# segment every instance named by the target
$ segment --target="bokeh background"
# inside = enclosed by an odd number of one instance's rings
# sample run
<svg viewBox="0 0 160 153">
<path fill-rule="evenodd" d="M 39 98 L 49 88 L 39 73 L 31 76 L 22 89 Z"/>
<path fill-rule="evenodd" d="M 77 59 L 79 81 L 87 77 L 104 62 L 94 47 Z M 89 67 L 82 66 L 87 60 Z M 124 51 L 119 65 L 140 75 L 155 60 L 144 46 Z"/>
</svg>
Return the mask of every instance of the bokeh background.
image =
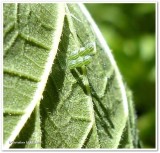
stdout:
<svg viewBox="0 0 160 153">
<path fill-rule="evenodd" d="M 91 14 L 94 19 L 112 51 L 118 66 L 125 81 L 133 93 L 136 110 L 137 118 L 137 125 L 139 129 L 139 135 L 142 142 L 142 148 L 155 148 L 155 103 L 156 105 L 155 96 L 155 59 L 156 52 L 155 41 L 155 19 L 156 3 L 127 3 L 129 4 L 119 3 L 120 4 L 115 3 L 113 4 L 109 3 L 93 4 L 89 3 L 85 5 Z"/>
</svg>

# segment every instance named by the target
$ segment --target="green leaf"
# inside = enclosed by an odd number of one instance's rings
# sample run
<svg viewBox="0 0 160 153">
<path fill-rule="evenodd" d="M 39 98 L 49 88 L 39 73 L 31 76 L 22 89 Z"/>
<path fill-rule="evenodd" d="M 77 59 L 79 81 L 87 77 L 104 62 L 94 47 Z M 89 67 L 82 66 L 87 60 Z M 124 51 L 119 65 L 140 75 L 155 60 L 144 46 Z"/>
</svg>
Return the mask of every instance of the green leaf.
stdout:
<svg viewBox="0 0 160 153">
<path fill-rule="evenodd" d="M 38 148 L 127 148 L 136 147 L 137 140 L 133 141 L 133 136 L 138 134 L 131 131 L 136 130 L 132 101 L 131 95 L 127 94 L 119 71 L 110 50 L 104 40 L 96 25 L 85 8 L 82 4 L 4 4 L 4 144 L 5 148 Z M 69 68 L 68 63 L 70 55 L 75 51 L 85 47 L 93 41 L 96 45 L 96 54 L 92 56 L 91 62 L 86 64 L 85 62 L 73 69 Z M 80 58 L 85 58 L 87 53 Z M 17 144 L 14 142 L 21 142 L 23 143 Z"/>
<path fill-rule="evenodd" d="M 28 120 L 26 124 L 23 128 L 19 134 L 13 142 L 12 146 L 10 147 L 13 148 L 37 148 L 37 149 L 41 148 L 41 134 L 40 119 L 39 104 L 37 104 L 35 109 L 34 111 Z M 20 143 L 14 143 L 16 142 L 22 142 Z"/>
<path fill-rule="evenodd" d="M 79 29 L 79 34 L 77 29 L 77 34 L 79 37 L 84 40 L 88 40 L 87 32 L 88 33 L 93 33 L 92 36 L 96 38 L 97 53 L 94 57 L 93 62 L 90 63 L 88 67 L 88 79 L 90 83 L 92 94 L 92 103 L 93 101 L 95 119 L 97 130 L 99 140 L 99 144 L 101 148 L 115 148 L 118 146 L 124 126 L 125 126 L 128 115 L 127 106 L 127 101 L 123 84 L 122 85 L 121 75 L 120 75 L 112 55 L 111 54 L 110 50 L 104 46 L 103 45 L 103 41 L 104 41 L 100 35 L 98 30 L 97 30 L 96 26 L 88 16 L 89 24 L 85 24 L 81 25 L 81 29 Z M 73 15 L 75 16 L 85 23 L 87 23 L 87 22 L 85 18 L 87 18 L 82 15 L 80 17 L 80 10 L 74 13 Z M 85 15 L 87 16 L 87 14 L 83 8 L 83 7 L 80 8 L 84 10 Z M 92 29 L 90 25 L 90 24 L 92 24 Z M 83 33 L 80 32 L 83 31 Z M 79 9 L 74 9 L 77 10 Z M 78 22 L 77 25 L 78 27 Z"/>
<path fill-rule="evenodd" d="M 136 125 L 135 114 L 133 102 L 132 98 L 132 94 L 130 90 L 126 87 L 127 97 L 128 103 L 129 117 L 127 121 L 126 126 L 124 129 L 123 133 L 121 137 L 121 140 L 119 144 L 119 148 L 138 148 L 138 140 L 139 142 L 137 135 Z"/>
<path fill-rule="evenodd" d="M 52 5 L 44 4 L 4 4 L 4 66 L 3 64 L 4 72 L 4 137 L 4 148 L 8 148 L 17 136 L 27 121 L 30 116 L 36 105 L 40 100 L 47 81 L 58 46 L 60 39 L 65 11 L 64 10 L 64 4 L 50 4 Z"/>
</svg>

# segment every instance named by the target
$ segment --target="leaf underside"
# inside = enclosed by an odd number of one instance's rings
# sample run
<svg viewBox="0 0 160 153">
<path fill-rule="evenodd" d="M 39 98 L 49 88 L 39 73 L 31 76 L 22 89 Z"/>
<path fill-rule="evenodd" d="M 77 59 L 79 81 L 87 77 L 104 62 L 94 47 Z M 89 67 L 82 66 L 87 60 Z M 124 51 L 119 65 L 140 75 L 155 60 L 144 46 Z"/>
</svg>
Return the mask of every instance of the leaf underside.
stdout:
<svg viewBox="0 0 160 153">
<path fill-rule="evenodd" d="M 121 78 L 116 66 L 108 54 L 111 50 L 106 51 L 97 35 L 93 26 L 88 20 L 87 16 L 83 11 L 83 7 L 76 4 L 66 4 L 65 7 L 60 4 L 4 4 L 4 123 L 3 127 L 4 133 L 4 144 L 9 143 L 8 141 L 19 142 L 26 142 L 22 144 L 12 144 L 10 148 L 136 148 L 138 139 L 135 124 L 135 115 L 130 91 L 124 88 Z M 46 85 L 44 83 L 43 96 L 41 92 L 31 115 L 22 127 L 13 141 L 8 139 L 14 132 L 23 115 L 27 113 L 26 108 L 30 105 L 33 100 L 34 95 L 37 90 L 39 82 L 42 82 L 42 76 L 44 72 L 48 58 L 51 54 L 56 37 L 57 31 L 57 26 L 63 26 L 62 32 L 60 33 L 61 37 L 57 44 L 58 48 L 55 52 L 57 53 L 53 63 L 47 78 Z M 96 42 L 96 53 L 93 57 L 92 62 L 85 66 L 87 71 L 87 75 L 82 74 L 80 68 L 70 70 L 67 63 L 70 53 L 84 46 L 91 42 Z M 91 93 L 87 95 L 85 85 L 83 79 L 87 79 Z M 63 8 L 65 11 L 65 16 L 58 16 Z M 64 18 L 64 20 L 58 20 L 58 17 Z M 128 99 L 128 103 L 124 100 Z"/>
</svg>

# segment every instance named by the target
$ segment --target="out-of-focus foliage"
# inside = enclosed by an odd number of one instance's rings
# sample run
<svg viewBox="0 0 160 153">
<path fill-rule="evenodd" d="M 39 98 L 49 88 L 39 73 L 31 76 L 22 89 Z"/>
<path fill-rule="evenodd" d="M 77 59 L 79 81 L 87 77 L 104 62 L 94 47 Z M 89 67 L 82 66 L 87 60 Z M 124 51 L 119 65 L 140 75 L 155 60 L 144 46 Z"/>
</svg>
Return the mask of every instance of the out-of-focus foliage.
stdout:
<svg viewBox="0 0 160 153">
<path fill-rule="evenodd" d="M 104 4 L 86 4 L 89 11 L 101 30 L 108 44 L 112 50 L 120 70 L 126 82 L 133 92 L 136 109 L 138 120 L 139 133 L 142 144 L 142 148 L 155 148 L 155 85 L 155 29 L 155 4 L 140 3 L 138 4 L 114 4 L 106 3 Z"/>
</svg>

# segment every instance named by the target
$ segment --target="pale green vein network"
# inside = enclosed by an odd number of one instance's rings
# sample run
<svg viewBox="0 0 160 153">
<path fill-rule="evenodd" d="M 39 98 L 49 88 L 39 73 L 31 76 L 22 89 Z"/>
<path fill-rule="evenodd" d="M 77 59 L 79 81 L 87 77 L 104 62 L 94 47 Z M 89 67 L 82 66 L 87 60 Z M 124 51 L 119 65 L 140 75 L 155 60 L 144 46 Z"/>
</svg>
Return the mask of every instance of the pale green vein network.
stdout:
<svg viewBox="0 0 160 153">
<path fill-rule="evenodd" d="M 98 136 L 101 148 L 117 148 L 119 142 L 126 122 L 126 113 L 123 104 L 123 99 L 124 97 L 122 96 L 121 87 L 119 83 L 119 74 L 118 74 L 114 72 L 115 66 L 114 64 L 109 57 L 111 55 L 107 55 L 104 51 L 104 49 L 105 48 L 101 47 L 101 43 L 99 39 L 96 39 L 96 44 L 97 52 L 93 59 L 94 62 L 92 62 L 87 66 L 88 68 L 88 77 L 90 84 L 92 93 L 92 97 L 94 105 L 93 104 L 96 117 L 98 111 L 100 115 L 101 116 L 100 121 L 95 118 L 97 129 Z M 97 31 L 97 29 L 92 30 L 92 24 L 90 28 L 90 23 L 86 24 L 82 24 L 79 28 L 79 23 L 78 21 L 73 19 L 76 28 L 77 25 L 76 31 L 78 36 L 81 40 L 88 40 L 88 33 L 90 33 L 89 37 L 90 36 L 92 37 L 94 36 L 90 34 Z M 88 22 L 86 18 L 80 13 L 81 11 L 77 6 L 70 4 L 69 8 L 73 15 L 81 21 L 85 22 L 86 23 Z M 113 77 L 114 75 L 112 83 L 110 79 L 113 74 Z M 107 99 L 104 97 L 108 97 Z M 76 9 L 74 8 L 77 7 Z"/>
<path fill-rule="evenodd" d="M 10 147 L 9 141 L 18 141 L 23 138 L 25 140 L 36 140 L 42 143 L 33 145 L 28 144 L 23 146 L 25 148 L 92 148 L 102 148 L 137 147 L 137 138 L 135 127 L 134 112 L 130 97 L 128 96 L 130 101 L 129 108 L 127 105 L 127 97 L 122 80 L 112 55 L 108 47 L 100 36 L 99 31 L 86 10 L 83 5 L 73 4 L 48 4 L 32 3 L 16 4 L 4 4 L 4 8 L 3 12 L 4 16 L 4 83 L 3 81 L 4 101 L 3 108 L 4 116 L 4 147 L 5 149 Z M 68 65 L 69 58 L 77 52 L 74 51 L 84 48 L 90 43 L 94 43 L 96 50 L 89 64 L 84 62 L 79 66 L 75 65 L 74 69 L 70 69 Z M 26 135 L 28 126 L 33 130 Z M 90 92 L 86 93 L 86 85 Z M 76 54 L 76 59 L 82 55 Z M 18 144 L 11 147 L 20 147 Z M 86 50 L 85 57 L 89 54 Z M 133 139 L 134 135 L 136 138 L 135 142 Z M 128 117 L 128 107 L 130 115 Z"/>
<path fill-rule="evenodd" d="M 42 135 L 43 145 L 44 148 L 81 148 L 93 124 L 93 110 L 91 98 L 85 94 L 83 90 L 79 85 L 76 79 L 75 79 L 68 66 L 67 59 L 71 51 L 75 50 L 79 44 L 74 28 L 74 26 L 71 19 L 69 10 L 67 10 L 67 14 L 65 20 L 63 32 L 60 43 L 57 57 L 54 62 L 54 67 L 53 65 L 52 73 L 47 83 L 46 90 L 44 93 L 41 103 L 42 110 L 41 115 L 43 116 L 42 123 Z"/>
<path fill-rule="evenodd" d="M 8 129 L 4 127 L 4 148 L 9 148 L 10 144 L 9 141 L 13 141 L 19 133 L 27 120 L 30 116 L 36 105 L 40 100 L 49 74 L 51 69 L 52 64 L 57 50 L 63 24 L 64 14 L 64 4 L 53 4 L 49 5 L 43 4 L 16 4 L 4 4 L 4 27 L 5 31 L 4 40 L 4 47 L 7 43 L 6 51 L 4 51 L 4 111 L 4 121 L 6 122 L 5 127 L 7 124 L 7 120 L 5 120 L 5 117 L 7 114 L 11 121 L 14 115 L 20 115 L 20 117 L 11 128 Z M 11 127 L 10 122 L 8 122 L 8 126 Z M 25 39 L 21 37 L 25 35 Z M 7 133 L 9 134 L 5 134 L 7 129 Z M 58 14 L 56 16 L 53 14 Z"/>
</svg>

